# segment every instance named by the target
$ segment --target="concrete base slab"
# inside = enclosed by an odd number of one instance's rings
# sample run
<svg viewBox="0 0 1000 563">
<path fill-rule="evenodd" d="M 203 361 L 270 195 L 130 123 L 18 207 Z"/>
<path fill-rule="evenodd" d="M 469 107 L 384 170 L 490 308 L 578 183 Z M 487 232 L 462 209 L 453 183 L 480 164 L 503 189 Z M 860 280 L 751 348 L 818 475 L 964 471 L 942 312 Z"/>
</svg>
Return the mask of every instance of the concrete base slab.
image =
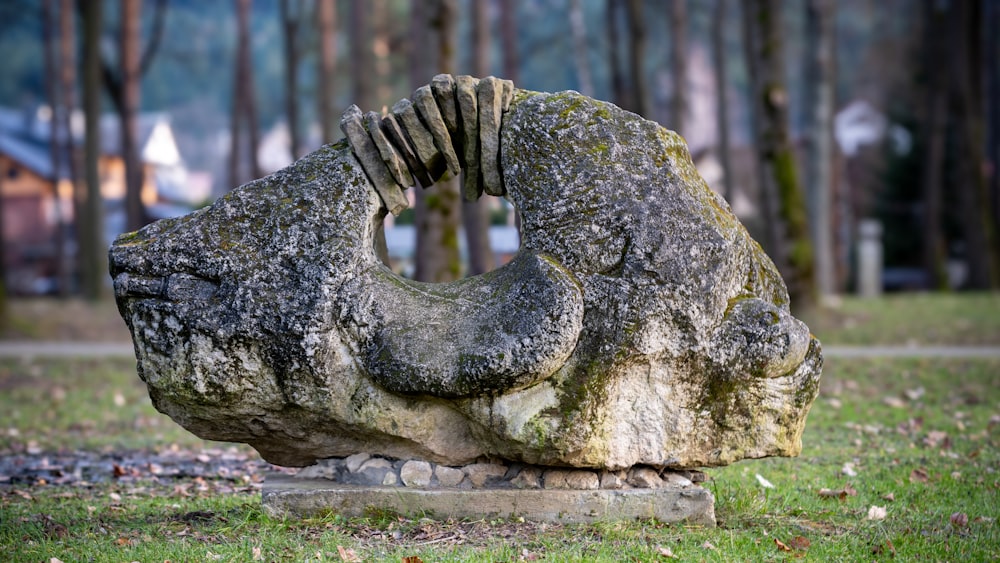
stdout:
<svg viewBox="0 0 1000 563">
<path fill-rule="evenodd" d="M 369 509 L 390 510 L 404 515 L 427 516 L 439 519 L 455 518 L 520 517 L 534 521 L 573 523 L 654 518 L 665 523 L 685 522 L 710 527 L 715 527 L 714 496 L 707 490 L 695 485 L 686 487 L 671 485 L 655 489 L 607 489 L 585 490 L 547 489 L 423 489 L 389 486 L 358 486 L 341 484 L 327 479 L 302 479 L 283 474 L 272 473 L 266 476 L 262 494 L 264 508 L 269 514 L 305 517 L 334 513 L 349 517 L 361 516 Z"/>
</svg>

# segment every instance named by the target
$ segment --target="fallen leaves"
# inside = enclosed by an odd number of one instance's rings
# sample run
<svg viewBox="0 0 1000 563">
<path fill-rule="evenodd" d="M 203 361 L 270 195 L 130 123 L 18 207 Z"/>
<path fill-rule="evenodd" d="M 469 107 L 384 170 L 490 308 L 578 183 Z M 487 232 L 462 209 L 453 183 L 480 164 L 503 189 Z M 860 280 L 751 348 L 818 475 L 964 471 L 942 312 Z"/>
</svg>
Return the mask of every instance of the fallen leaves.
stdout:
<svg viewBox="0 0 1000 563">
<path fill-rule="evenodd" d="M 842 501 L 851 496 L 857 496 L 857 492 L 849 482 L 842 489 L 836 489 L 822 488 L 818 491 L 818 495 L 822 498 L 830 499 L 835 498 Z"/>
<path fill-rule="evenodd" d="M 924 468 L 917 468 L 912 470 L 910 474 L 909 479 L 911 483 L 927 483 L 929 479 L 929 475 L 928 471 Z"/>
<path fill-rule="evenodd" d="M 887 511 L 886 507 L 873 505 L 869 508 L 866 520 L 879 521 L 886 519 L 887 515 Z"/>
<path fill-rule="evenodd" d="M 660 557 L 669 559 L 676 558 L 672 551 L 669 547 L 664 547 L 660 546 L 662 547 L 658 547 L 657 552 Z"/>
<path fill-rule="evenodd" d="M 965 513 L 961 512 L 956 512 L 950 515 L 950 523 L 953 527 L 957 529 L 961 529 L 967 526 L 969 522 L 969 518 Z"/>
<path fill-rule="evenodd" d="M 350 563 L 357 563 L 363 560 L 357 555 L 353 549 L 348 548 L 338 545 L 337 548 L 341 560 Z"/>
<path fill-rule="evenodd" d="M 759 473 L 755 475 L 756 479 L 761 486 L 766 489 L 773 489 L 776 487 Z"/>
</svg>

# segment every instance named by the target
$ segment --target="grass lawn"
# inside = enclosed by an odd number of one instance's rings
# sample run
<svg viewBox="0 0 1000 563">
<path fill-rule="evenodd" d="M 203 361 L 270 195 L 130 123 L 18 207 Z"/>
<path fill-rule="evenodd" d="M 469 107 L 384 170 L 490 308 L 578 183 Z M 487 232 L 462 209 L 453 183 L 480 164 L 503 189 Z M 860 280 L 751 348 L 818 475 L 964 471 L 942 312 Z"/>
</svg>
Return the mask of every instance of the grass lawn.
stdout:
<svg viewBox="0 0 1000 563">
<path fill-rule="evenodd" d="M 853 360 L 828 359 L 820 395 L 810 415 L 801 458 L 756 460 L 709 471 L 720 527 L 707 529 L 647 521 L 578 526 L 498 520 L 437 522 L 410 515 L 375 513 L 366 518 L 274 519 L 260 509 L 260 462 L 250 449 L 199 441 L 153 410 L 129 360 L 0 360 L 0 473 L 11 470 L 17 460 L 60 462 L 77 454 L 112 460 L 103 465 L 94 461 L 79 479 L 0 478 L 0 551 L 8 561 L 252 561 L 385 560 L 462 561 L 535 560 L 558 561 L 626 560 L 743 561 L 791 560 L 842 561 L 895 560 L 986 561 L 1000 558 L 1000 360 Z M 175 472 L 164 466 L 172 455 L 197 460 Z"/>
</svg>

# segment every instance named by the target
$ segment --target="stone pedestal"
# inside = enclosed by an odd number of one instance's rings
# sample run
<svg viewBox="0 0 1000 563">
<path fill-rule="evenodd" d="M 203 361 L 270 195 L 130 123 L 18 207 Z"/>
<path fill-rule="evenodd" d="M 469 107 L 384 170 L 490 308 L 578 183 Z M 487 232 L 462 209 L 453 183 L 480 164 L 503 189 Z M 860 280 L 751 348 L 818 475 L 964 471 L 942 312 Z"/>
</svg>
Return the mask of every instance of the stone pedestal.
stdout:
<svg viewBox="0 0 1000 563">
<path fill-rule="evenodd" d="M 368 486 L 346 485 L 322 478 L 299 478 L 273 472 L 266 477 L 262 494 L 264 510 L 273 516 L 288 515 L 304 517 L 335 513 L 348 517 L 363 516 L 367 509 L 389 510 L 405 515 L 430 516 L 437 519 L 490 518 L 522 517 L 532 521 L 571 523 L 585 523 L 616 520 L 653 519 L 667 523 L 683 522 L 710 527 L 715 527 L 714 497 L 708 490 L 696 485 L 682 485 L 667 483 L 656 489 L 581 490 L 563 489 L 468 489 L 446 488 L 428 489 L 388 486 Z"/>
</svg>

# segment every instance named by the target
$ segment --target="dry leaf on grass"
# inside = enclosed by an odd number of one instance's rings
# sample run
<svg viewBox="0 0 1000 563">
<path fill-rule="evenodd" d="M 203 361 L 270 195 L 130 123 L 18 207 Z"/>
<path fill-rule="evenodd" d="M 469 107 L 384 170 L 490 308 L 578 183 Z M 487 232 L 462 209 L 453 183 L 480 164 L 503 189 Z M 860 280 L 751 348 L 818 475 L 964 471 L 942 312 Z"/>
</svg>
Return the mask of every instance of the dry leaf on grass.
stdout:
<svg viewBox="0 0 1000 563">
<path fill-rule="evenodd" d="M 361 559 L 354 551 L 353 549 L 348 548 L 338 545 L 337 548 L 341 560 L 350 563 L 359 563 Z"/>
<path fill-rule="evenodd" d="M 776 538 L 774 538 L 774 542 L 776 546 L 780 551 L 784 551 L 788 552 L 792 551 L 792 548 L 791 548 L 787 545 Z"/>
<path fill-rule="evenodd" d="M 672 551 L 669 547 L 658 547 L 658 556 L 665 558 L 673 558 L 675 557 Z"/>
<path fill-rule="evenodd" d="M 849 496 L 857 496 L 857 491 L 848 483 L 841 489 L 835 489 L 823 488 L 819 490 L 818 495 L 822 498 L 836 498 L 840 500 L 844 500 Z"/>
<path fill-rule="evenodd" d="M 772 489 L 776 487 L 773 484 L 761 475 L 759 473 L 754 476 L 758 482 L 762 487 L 768 489 Z"/>
<path fill-rule="evenodd" d="M 877 506 L 871 506 L 868 512 L 867 517 L 868 520 L 880 521 L 885 519 L 887 516 L 887 511 L 885 507 Z"/>
<path fill-rule="evenodd" d="M 796 536 L 790 541 L 788 545 L 794 549 L 799 550 L 805 550 L 809 548 L 811 544 L 810 540 L 802 536 Z"/>
<path fill-rule="evenodd" d="M 927 470 L 923 468 L 918 468 L 911 471 L 909 478 L 910 482 L 915 483 L 927 483 L 929 479 L 929 475 Z"/>
<path fill-rule="evenodd" d="M 420 557 L 416 556 L 408 556 L 401 559 L 402 563 L 423 563 L 422 559 Z"/>
<path fill-rule="evenodd" d="M 969 518 L 965 513 L 959 512 L 954 512 L 950 517 L 950 521 L 951 525 L 955 528 L 963 528 L 968 525 Z"/>
<path fill-rule="evenodd" d="M 705 541 L 701 546 L 702 548 L 712 550 L 717 550 L 717 549 L 713 544 L 708 541 Z"/>
</svg>

